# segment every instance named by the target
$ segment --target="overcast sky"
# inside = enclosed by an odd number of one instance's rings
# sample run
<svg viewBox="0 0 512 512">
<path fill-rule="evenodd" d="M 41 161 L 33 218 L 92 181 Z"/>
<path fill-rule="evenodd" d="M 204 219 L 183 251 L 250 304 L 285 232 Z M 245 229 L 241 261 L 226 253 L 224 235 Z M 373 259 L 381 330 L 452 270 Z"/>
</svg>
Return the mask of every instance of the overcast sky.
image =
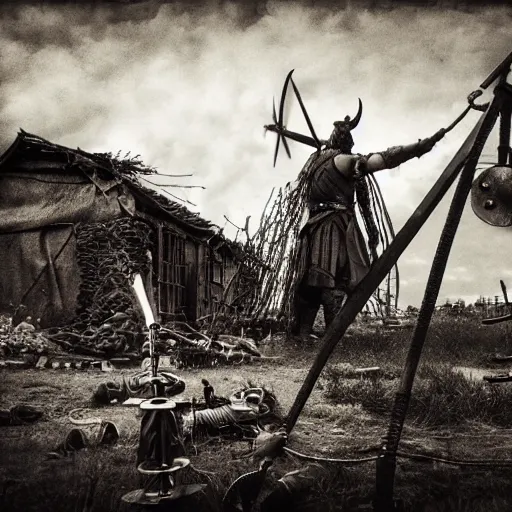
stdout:
<svg viewBox="0 0 512 512">
<path fill-rule="evenodd" d="M 366 153 L 416 141 L 450 124 L 466 105 L 466 97 L 512 49 L 511 11 L 491 9 L 470 13 L 433 9 L 427 10 L 403 9 L 374 13 L 355 8 L 338 12 L 314 10 L 297 3 L 269 2 L 265 16 L 232 4 L 188 13 L 171 6 L 149 2 L 121 8 L 4 7 L 0 23 L 0 146 L 3 151 L 14 139 L 19 127 L 55 142 L 92 151 L 130 151 L 166 174 L 193 173 L 193 178 L 153 178 L 157 182 L 202 185 L 207 189 L 168 189 L 198 205 L 194 209 L 223 228 L 225 215 L 241 225 L 249 214 L 256 220 L 272 188 L 294 180 L 311 150 L 293 142 L 291 161 L 283 153 L 273 169 L 274 135 L 263 136 L 263 125 L 271 122 L 272 96 L 278 97 L 287 72 L 294 67 L 296 81 L 320 137 L 328 138 L 334 120 L 356 112 L 358 96 L 364 101 L 364 113 L 359 127 L 353 132 L 356 152 Z M 512 232 L 508 229 L 491 228 L 477 219 L 468 203 L 453 249 L 439 298 L 475 300 L 479 294 L 498 295 L 500 277 L 512 287 Z M 472 112 L 432 153 L 377 176 L 397 231 L 402 226 L 447 164 L 480 116 Z M 402 306 L 420 303 L 453 188 L 400 260 Z M 288 129 L 308 133 L 295 100 L 289 95 Z M 485 149 L 486 161 L 495 161 L 496 133 Z"/>
</svg>

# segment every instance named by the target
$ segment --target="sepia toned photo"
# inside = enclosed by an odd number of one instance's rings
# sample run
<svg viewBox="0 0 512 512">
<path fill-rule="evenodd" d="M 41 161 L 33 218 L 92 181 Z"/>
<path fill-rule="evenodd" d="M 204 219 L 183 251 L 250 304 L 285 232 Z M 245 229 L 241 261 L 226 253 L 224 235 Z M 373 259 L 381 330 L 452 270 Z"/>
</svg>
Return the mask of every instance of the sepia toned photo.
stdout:
<svg viewBox="0 0 512 512">
<path fill-rule="evenodd" d="M 0 3 L 0 511 L 5 512 L 335 512 L 505 512 L 512 509 L 512 276 L 512 146 L 512 0 L 6 0 Z"/>
</svg>

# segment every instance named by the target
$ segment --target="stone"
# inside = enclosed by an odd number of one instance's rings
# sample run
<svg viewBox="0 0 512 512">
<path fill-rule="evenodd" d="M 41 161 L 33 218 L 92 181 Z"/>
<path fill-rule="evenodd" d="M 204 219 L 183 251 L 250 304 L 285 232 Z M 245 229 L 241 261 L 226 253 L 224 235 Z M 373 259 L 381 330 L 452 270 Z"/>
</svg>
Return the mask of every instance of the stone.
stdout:
<svg viewBox="0 0 512 512">
<path fill-rule="evenodd" d="M 46 366 L 48 362 L 48 357 L 46 356 L 40 356 L 36 364 L 36 368 L 39 369 L 44 369 Z"/>
<path fill-rule="evenodd" d="M 106 372 L 111 372 L 115 369 L 109 361 L 101 361 L 101 371 Z"/>
</svg>

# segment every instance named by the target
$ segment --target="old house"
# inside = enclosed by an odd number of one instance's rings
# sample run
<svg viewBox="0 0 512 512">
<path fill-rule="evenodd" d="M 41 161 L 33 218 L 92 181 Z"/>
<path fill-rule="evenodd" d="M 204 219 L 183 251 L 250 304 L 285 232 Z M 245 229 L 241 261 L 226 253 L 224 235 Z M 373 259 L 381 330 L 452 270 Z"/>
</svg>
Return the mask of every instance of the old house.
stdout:
<svg viewBox="0 0 512 512">
<path fill-rule="evenodd" d="M 23 305 L 23 313 L 40 319 L 43 327 L 71 324 L 83 332 L 90 324 L 99 325 L 114 313 L 132 309 L 127 276 L 138 272 L 142 274 L 153 305 L 162 322 L 178 317 L 192 321 L 214 312 L 220 304 L 228 302 L 234 286 L 227 286 L 235 274 L 242 253 L 240 246 L 226 239 L 218 228 L 183 206 L 142 185 L 139 176 L 155 172 L 135 159 L 119 158 L 109 154 L 93 154 L 60 146 L 22 131 L 11 146 L 0 158 L 0 311 L 11 311 Z"/>
</svg>

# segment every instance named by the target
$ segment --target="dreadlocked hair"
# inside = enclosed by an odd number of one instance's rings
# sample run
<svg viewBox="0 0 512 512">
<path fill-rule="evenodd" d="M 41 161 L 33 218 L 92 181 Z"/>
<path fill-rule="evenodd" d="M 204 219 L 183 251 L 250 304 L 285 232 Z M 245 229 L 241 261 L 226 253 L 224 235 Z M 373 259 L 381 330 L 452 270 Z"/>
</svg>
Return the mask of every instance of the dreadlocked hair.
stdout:
<svg viewBox="0 0 512 512">
<path fill-rule="evenodd" d="M 379 243 L 379 231 L 375 219 L 375 213 L 372 209 L 370 197 L 369 184 L 366 169 L 367 159 L 360 156 L 356 162 L 354 175 L 355 181 L 355 185 L 356 198 L 368 238 L 368 245 L 372 260 L 377 259 L 377 247 Z"/>
<path fill-rule="evenodd" d="M 252 293 L 245 303 L 245 314 L 250 318 L 265 318 L 269 316 L 277 317 L 289 330 L 295 322 L 295 300 L 305 264 L 301 259 L 303 253 L 300 249 L 300 232 L 307 215 L 307 204 L 310 193 L 312 173 L 324 162 L 340 153 L 339 149 L 328 148 L 321 151 L 316 151 L 310 156 L 298 176 L 294 187 L 288 184 L 275 195 L 273 190 L 261 217 L 259 229 L 247 242 L 261 263 L 254 267 L 254 274 L 251 288 Z M 390 219 L 377 183 L 373 175 L 365 172 L 366 160 L 359 156 L 354 175 L 356 197 L 368 240 L 368 244 L 373 260 L 377 257 L 377 247 L 380 242 L 385 250 L 394 234 Z M 376 302 L 379 308 L 378 292 L 371 300 Z"/>
</svg>

